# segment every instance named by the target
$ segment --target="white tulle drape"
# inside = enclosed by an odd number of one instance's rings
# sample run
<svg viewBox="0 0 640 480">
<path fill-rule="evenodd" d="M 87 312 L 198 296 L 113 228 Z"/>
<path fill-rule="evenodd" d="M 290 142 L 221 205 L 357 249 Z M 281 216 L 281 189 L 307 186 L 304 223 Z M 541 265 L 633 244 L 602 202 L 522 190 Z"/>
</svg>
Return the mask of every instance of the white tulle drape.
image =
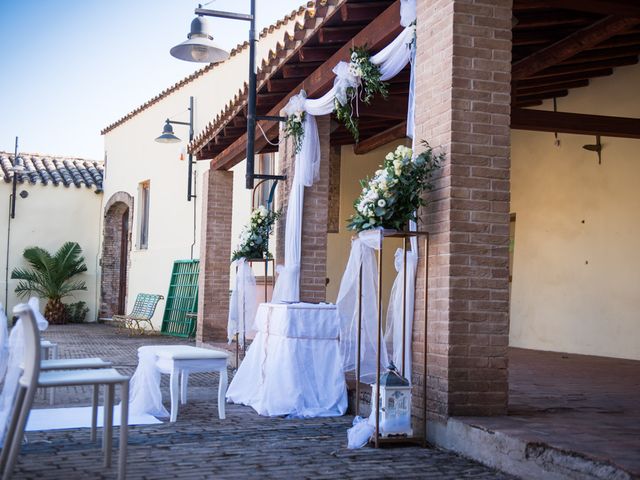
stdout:
<svg viewBox="0 0 640 480">
<path fill-rule="evenodd" d="M 256 280 L 251 266 L 245 258 L 240 258 L 231 264 L 237 268 L 235 283 L 231 296 L 228 320 L 228 340 L 230 344 L 238 333 L 238 342 L 240 346 L 244 346 L 245 336 L 246 332 L 252 330 L 257 307 L 257 297 Z"/>
<path fill-rule="evenodd" d="M 352 246 L 346 269 L 341 282 L 336 304 L 340 323 L 340 348 L 344 371 L 350 371 L 355 369 L 357 356 L 357 342 L 358 308 L 360 303 L 362 309 L 361 316 L 362 327 L 360 365 L 361 381 L 370 382 L 375 381 L 377 342 L 377 303 L 378 271 L 375 252 L 381 249 L 382 243 L 381 230 L 370 230 L 362 232 L 352 242 Z M 387 357 L 386 347 L 382 343 L 381 354 L 381 363 L 383 368 L 387 366 Z M 359 294 L 359 285 L 360 269 L 362 269 L 362 289 Z"/>
<path fill-rule="evenodd" d="M 22 371 L 21 367 L 25 353 L 24 337 L 21 319 L 17 321 L 12 329 L 8 337 L 8 343 L 5 339 L 2 347 L 3 357 L 0 361 L 5 367 L 6 372 L 4 378 L 4 382 L 0 399 L 0 444 L 3 444 L 7 427 L 11 417 L 15 396 Z M 28 304 L 32 309 L 40 331 L 44 331 L 48 326 L 48 322 L 39 310 L 39 300 L 34 297 L 29 299 Z M 0 318 L 3 339 L 7 338 L 7 318 L 3 308 Z"/>
<path fill-rule="evenodd" d="M 162 402 L 162 395 L 160 387 L 161 375 L 160 371 L 156 367 L 157 356 L 156 351 L 163 347 L 153 346 L 144 346 L 139 348 L 138 353 L 138 365 L 130 382 L 130 396 L 129 407 L 130 415 L 140 415 L 147 414 L 159 417 L 169 417 L 169 413 L 164 406 Z"/>
<path fill-rule="evenodd" d="M 404 364 L 404 377 L 411 380 L 411 345 L 414 307 L 415 297 L 414 293 L 418 255 L 413 251 L 407 251 L 406 260 L 406 268 L 407 274 L 406 278 L 405 329 L 405 339 L 404 346 L 405 350 L 404 363 L 402 356 L 403 313 L 402 313 L 404 282 L 404 255 L 402 249 L 397 249 L 395 254 L 394 263 L 397 274 L 392 287 L 387 311 L 386 322 L 385 343 L 392 346 L 392 360 L 400 372 Z"/>
<path fill-rule="evenodd" d="M 303 123 L 304 134 L 300 151 L 295 158 L 294 174 L 286 216 L 285 247 L 285 264 L 278 267 L 278 277 L 273 294 L 273 302 L 299 302 L 300 261 L 301 249 L 302 210 L 304 199 L 304 187 L 312 186 L 319 176 L 320 152 L 320 145 L 315 116 L 330 114 L 334 109 L 334 102 L 336 98 L 343 104 L 348 100 L 346 92 L 348 87 L 358 88 L 360 80 L 349 72 L 349 63 L 340 61 L 332 71 L 337 75 L 333 86 L 329 92 L 317 99 L 308 99 L 304 91 L 291 98 L 283 113 L 288 116 L 302 112 L 306 113 Z M 415 0 L 403 0 L 401 7 L 401 24 L 406 27 L 393 41 L 382 50 L 370 58 L 372 62 L 380 67 L 383 80 L 387 80 L 398 74 L 411 60 L 411 44 L 415 30 L 411 24 L 415 19 Z"/>
</svg>

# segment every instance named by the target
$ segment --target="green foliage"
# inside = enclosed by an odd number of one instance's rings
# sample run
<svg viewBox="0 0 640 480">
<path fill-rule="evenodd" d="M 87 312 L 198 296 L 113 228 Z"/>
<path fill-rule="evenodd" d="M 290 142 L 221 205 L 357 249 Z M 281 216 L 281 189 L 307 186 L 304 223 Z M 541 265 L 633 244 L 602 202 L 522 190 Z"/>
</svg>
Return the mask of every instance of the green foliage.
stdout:
<svg viewBox="0 0 640 480">
<path fill-rule="evenodd" d="M 244 227 L 240 235 L 238 248 L 232 253 L 232 262 L 240 258 L 251 259 L 256 259 L 271 258 L 268 248 L 268 240 L 276 220 L 280 217 L 281 213 L 268 210 L 265 206 L 260 206 L 252 212 L 249 224 Z"/>
<path fill-rule="evenodd" d="M 285 136 L 287 137 L 291 136 L 293 139 L 294 149 L 296 154 L 300 152 L 304 135 L 303 121 L 305 120 L 306 112 L 302 111 L 291 115 L 287 117 L 284 128 Z"/>
<path fill-rule="evenodd" d="M 71 323 L 83 323 L 89 310 L 84 301 L 81 301 L 64 305 L 65 309 L 65 315 L 67 320 Z"/>
<path fill-rule="evenodd" d="M 410 220 L 417 221 L 416 212 L 420 207 L 427 205 L 422 193 L 432 189 L 431 179 L 444 158 L 444 154 L 435 154 L 427 142 L 422 141 L 425 151 L 420 154 L 412 161 L 413 152 L 410 148 L 403 146 L 397 147 L 395 151 L 389 153 L 380 169 L 376 171 L 374 176 L 361 181 L 362 192 L 354 204 L 356 212 L 349 220 L 348 228 L 357 231 L 378 228 L 405 230 Z"/>
<path fill-rule="evenodd" d="M 360 79 L 362 89 L 361 93 L 352 87 L 348 87 L 346 91 L 347 95 L 347 101 L 342 105 L 338 99 L 335 100 L 335 111 L 337 119 L 344 124 L 347 129 L 353 136 L 355 141 L 359 141 L 358 119 L 354 117 L 352 109 L 352 101 L 362 100 L 365 104 L 370 105 L 375 95 L 381 95 L 385 100 L 388 96 L 388 83 L 381 81 L 381 75 L 380 68 L 372 63 L 370 59 L 370 55 L 365 45 L 364 47 L 355 47 L 351 49 L 351 60 L 349 69 L 352 74 Z M 355 97 L 360 93 L 360 99 Z"/>
<path fill-rule="evenodd" d="M 14 268 L 10 278 L 20 280 L 14 292 L 22 299 L 32 295 L 51 300 L 59 300 L 77 291 L 87 291 L 85 281 L 72 280 L 74 276 L 87 271 L 87 267 L 79 244 L 75 242 L 67 242 L 53 255 L 41 247 L 32 247 L 25 249 L 23 256 L 32 268 Z"/>
</svg>

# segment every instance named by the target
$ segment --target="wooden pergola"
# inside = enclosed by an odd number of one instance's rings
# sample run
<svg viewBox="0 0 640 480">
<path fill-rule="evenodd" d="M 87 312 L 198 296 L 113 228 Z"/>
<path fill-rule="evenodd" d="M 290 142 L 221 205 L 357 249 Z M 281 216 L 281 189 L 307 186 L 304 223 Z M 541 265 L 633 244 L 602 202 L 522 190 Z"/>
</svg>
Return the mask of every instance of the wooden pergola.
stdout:
<svg viewBox="0 0 640 480">
<path fill-rule="evenodd" d="M 511 127 L 517 129 L 640 138 L 640 119 L 535 110 L 528 108 L 540 105 L 545 100 L 567 96 L 572 89 L 586 87 L 592 78 L 612 75 L 616 67 L 637 64 L 640 51 L 640 3 L 634 0 L 514 0 L 512 50 Z M 334 83 L 333 67 L 341 60 L 348 60 L 350 47 L 364 44 L 373 52 L 377 52 L 399 33 L 399 0 L 328 0 L 307 11 L 304 21 L 263 63 L 258 76 L 257 109 L 259 115 L 278 115 L 290 98 L 304 88 L 311 99 L 326 93 Z M 228 169 L 244 159 L 246 143 L 246 113 L 247 93 L 245 87 L 227 107 L 190 145 L 190 150 L 200 159 L 211 159 L 211 169 Z M 405 136 L 409 83 L 409 69 L 390 81 L 389 96 L 386 101 L 378 99 L 370 106 L 359 105 L 360 142 L 355 147 L 356 153 L 363 153 Z M 354 144 L 353 137 L 336 121 L 331 134 L 332 145 Z M 273 121 L 264 121 L 259 124 L 270 142 L 278 142 L 279 124 Z M 277 149 L 257 130 L 256 151 L 268 152 Z"/>
</svg>

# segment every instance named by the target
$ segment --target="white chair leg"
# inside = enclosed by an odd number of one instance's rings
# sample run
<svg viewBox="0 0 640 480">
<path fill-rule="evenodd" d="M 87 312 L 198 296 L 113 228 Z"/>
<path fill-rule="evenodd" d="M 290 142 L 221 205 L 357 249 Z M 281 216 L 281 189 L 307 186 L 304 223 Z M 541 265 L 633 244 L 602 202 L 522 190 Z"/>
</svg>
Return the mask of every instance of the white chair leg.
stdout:
<svg viewBox="0 0 640 480">
<path fill-rule="evenodd" d="M 181 404 L 184 404 L 183 405 L 187 403 L 187 395 L 188 383 L 189 375 L 188 371 L 182 369 L 181 374 L 180 384 L 181 390 Z"/>
<path fill-rule="evenodd" d="M 58 357 L 58 345 L 54 343 L 51 347 L 49 356 L 44 358 L 57 359 Z M 55 388 L 51 387 L 49 390 L 50 401 L 50 405 L 53 406 L 55 402 Z"/>
<path fill-rule="evenodd" d="M 4 472 L 9 457 L 9 453 L 14 437 L 20 414 L 26 393 L 26 389 L 22 387 L 18 387 L 11 415 L 10 422 L 7 429 L 0 458 L 0 473 Z"/>
<path fill-rule="evenodd" d="M 170 377 L 170 391 L 171 403 L 170 422 L 175 422 L 177 419 L 178 410 L 179 402 L 178 395 L 179 397 L 179 371 L 174 367 L 171 372 Z"/>
<path fill-rule="evenodd" d="M 92 403 L 92 409 L 91 432 L 91 436 L 90 438 L 92 442 L 95 442 L 97 437 L 97 415 L 99 399 L 99 387 L 101 387 L 97 384 L 93 386 Z"/>
<path fill-rule="evenodd" d="M 29 415 L 37 389 L 35 387 L 30 390 L 19 388 L 25 392 L 22 396 L 22 401 L 15 406 L 19 408 L 19 412 L 13 433 L 11 444 L 4 443 L 3 451 L 6 447 L 9 451 L 3 473 L 3 480 L 8 480 L 11 478 L 21 447 L 23 436 Z"/>
<path fill-rule="evenodd" d="M 103 432 L 104 434 L 104 467 L 106 468 L 111 467 L 113 426 L 113 414 L 114 392 L 115 386 L 112 384 L 107 384 L 107 393 L 105 401 L 104 424 Z"/>
<path fill-rule="evenodd" d="M 227 370 L 226 366 L 218 373 L 220 373 L 218 397 L 218 413 L 221 420 L 226 418 L 225 411 L 226 394 L 228 378 Z"/>
<path fill-rule="evenodd" d="M 127 380 L 121 384 L 121 415 L 120 430 L 119 453 L 118 476 L 118 480 L 124 480 L 126 477 L 127 449 L 128 445 L 128 418 L 129 396 L 129 381 Z"/>
</svg>

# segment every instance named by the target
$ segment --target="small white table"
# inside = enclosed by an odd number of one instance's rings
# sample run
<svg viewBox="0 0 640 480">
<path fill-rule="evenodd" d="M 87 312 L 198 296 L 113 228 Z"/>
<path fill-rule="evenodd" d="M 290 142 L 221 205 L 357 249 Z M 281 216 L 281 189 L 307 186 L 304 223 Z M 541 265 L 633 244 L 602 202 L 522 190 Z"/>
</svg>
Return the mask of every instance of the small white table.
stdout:
<svg viewBox="0 0 640 480">
<path fill-rule="evenodd" d="M 228 382 L 227 367 L 228 353 L 224 351 L 180 345 L 170 345 L 166 346 L 147 346 L 139 348 L 139 352 L 143 349 L 152 350 L 156 357 L 156 367 L 161 373 L 170 375 L 170 391 L 171 401 L 170 422 L 176 422 L 179 405 L 178 395 L 181 403 L 186 405 L 187 399 L 188 378 L 190 373 L 219 372 L 220 377 L 218 389 L 218 414 L 220 419 L 225 419 L 225 396 Z"/>
</svg>

